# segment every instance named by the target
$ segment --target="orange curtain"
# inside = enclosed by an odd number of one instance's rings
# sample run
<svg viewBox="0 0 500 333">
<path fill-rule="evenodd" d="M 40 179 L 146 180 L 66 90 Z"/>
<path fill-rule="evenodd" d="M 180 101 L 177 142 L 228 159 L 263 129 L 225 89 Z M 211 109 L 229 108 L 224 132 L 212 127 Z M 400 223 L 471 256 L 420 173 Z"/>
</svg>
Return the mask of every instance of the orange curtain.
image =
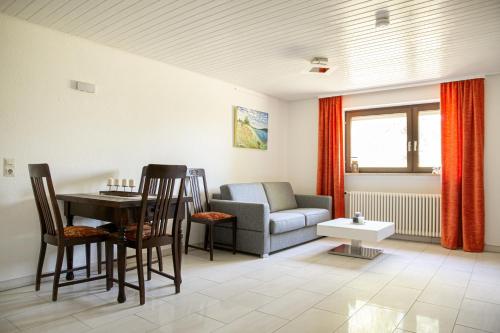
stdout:
<svg viewBox="0 0 500 333">
<path fill-rule="evenodd" d="M 441 242 L 442 246 L 451 249 L 463 248 L 465 251 L 476 252 L 484 251 L 484 191 L 483 168 L 484 146 L 484 79 L 473 79 L 464 81 L 441 83 L 442 142 L 442 229 Z"/>
<path fill-rule="evenodd" d="M 336 218 L 345 216 L 344 189 L 344 160 L 343 137 L 342 100 L 342 96 L 323 98 L 319 99 L 319 123 L 318 146 L 317 192 L 320 195 L 329 195 L 333 197 L 333 216 Z"/>
</svg>

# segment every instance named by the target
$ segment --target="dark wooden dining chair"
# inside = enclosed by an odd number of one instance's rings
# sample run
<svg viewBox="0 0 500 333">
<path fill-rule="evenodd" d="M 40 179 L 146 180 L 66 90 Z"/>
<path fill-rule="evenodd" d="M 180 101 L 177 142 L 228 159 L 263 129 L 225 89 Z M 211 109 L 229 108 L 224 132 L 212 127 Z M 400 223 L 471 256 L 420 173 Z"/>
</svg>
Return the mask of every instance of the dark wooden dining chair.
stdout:
<svg viewBox="0 0 500 333">
<path fill-rule="evenodd" d="M 102 262 L 102 243 L 97 243 L 97 262 L 98 274 L 101 274 Z M 142 194 L 144 190 L 144 186 L 146 175 L 147 166 L 143 166 L 140 179 L 140 183 L 138 189 L 138 193 Z M 117 231 L 117 226 L 113 223 L 106 223 L 96 227 L 102 229 L 110 233 Z M 163 271 L 163 263 L 161 249 L 159 245 L 156 249 L 157 253 L 157 259 L 160 272 Z M 158 187 L 157 182 L 153 182 L 148 190 L 151 195 L 156 195 Z M 134 225 L 127 228 L 130 230 L 134 228 Z M 133 255 L 126 258 L 133 258 Z"/>
<path fill-rule="evenodd" d="M 146 179 L 147 166 L 144 166 L 142 169 L 141 177 L 138 191 L 139 193 L 143 193 L 144 192 Z M 158 190 L 158 183 L 157 179 L 153 179 L 151 182 L 148 192 L 151 195 L 156 195 Z M 157 246 L 156 249 L 157 254 L 158 266 L 160 271 L 163 271 L 163 262 L 162 257 L 161 246 Z"/>
<path fill-rule="evenodd" d="M 214 237 L 214 231 L 215 225 L 222 224 L 231 224 L 232 228 L 233 238 L 232 250 L 234 255 L 236 252 L 236 226 L 237 220 L 236 216 L 220 212 L 210 211 L 210 206 L 208 198 L 208 194 L 205 170 L 198 168 L 190 168 L 187 173 L 187 180 L 186 188 L 191 192 L 192 200 L 192 204 L 187 214 L 187 221 L 185 247 L 185 253 L 188 254 L 188 248 L 190 247 L 207 251 L 207 246 L 210 253 L 210 260 L 213 261 Z M 205 225 L 205 235 L 203 248 L 189 244 L 189 239 L 192 222 L 203 224 Z M 204 200 L 202 197 L 200 183 L 200 179 L 201 179 L 203 186 Z"/>
<path fill-rule="evenodd" d="M 160 165 L 150 164 L 147 168 L 142 199 L 141 214 L 135 230 L 126 230 L 124 239 L 121 239 L 118 233 L 112 233 L 106 242 L 107 286 L 108 291 L 112 286 L 113 282 L 124 281 L 125 271 L 126 247 L 136 249 L 136 267 L 138 274 L 138 285 L 125 282 L 124 286 L 139 290 L 141 305 L 145 303 L 145 290 L 142 253 L 143 249 L 147 249 L 147 280 L 151 279 L 152 272 L 173 280 L 175 285 L 175 292 L 179 294 L 181 281 L 180 270 L 181 253 L 179 245 L 181 241 L 181 227 L 184 205 L 184 193 L 186 166 L 176 165 Z M 152 249 L 157 247 L 171 244 L 174 276 L 152 268 Z M 114 244 L 117 244 L 118 268 L 119 280 L 114 279 L 112 261 Z M 158 186 L 152 210 L 150 212 L 150 191 L 153 186 Z M 173 222 L 169 231 L 169 220 Z"/>
<path fill-rule="evenodd" d="M 59 287 L 101 279 L 106 277 L 106 275 L 90 277 L 90 244 L 105 241 L 109 233 L 99 229 L 87 226 L 70 226 L 64 227 L 56 198 L 50 171 L 48 164 L 29 164 L 29 173 L 39 217 L 41 230 L 41 243 L 36 278 L 36 291 L 40 289 L 41 278 L 50 276 L 54 276 L 53 285 L 52 300 L 56 302 Z M 68 256 L 72 256 L 74 245 L 85 245 L 86 251 L 86 267 L 87 278 L 60 283 L 60 274 L 63 272 L 71 272 L 78 270 L 68 265 L 67 270 L 62 271 L 62 266 L 65 248 Z M 57 246 L 57 257 L 54 273 L 42 273 L 47 244 Z"/>
</svg>

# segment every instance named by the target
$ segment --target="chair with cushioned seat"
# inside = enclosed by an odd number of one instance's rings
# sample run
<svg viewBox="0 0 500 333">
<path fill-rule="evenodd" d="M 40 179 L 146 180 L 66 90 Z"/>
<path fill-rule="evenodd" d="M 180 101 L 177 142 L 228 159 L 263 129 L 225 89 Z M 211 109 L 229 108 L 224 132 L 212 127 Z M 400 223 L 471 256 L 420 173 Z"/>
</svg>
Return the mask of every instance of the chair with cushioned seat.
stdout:
<svg viewBox="0 0 500 333">
<path fill-rule="evenodd" d="M 101 272 L 102 262 L 102 244 L 98 242 L 97 247 L 97 260 L 98 274 L 102 273 Z M 101 229 L 111 233 L 118 231 L 116 225 L 113 223 L 104 223 L 96 228 Z M 143 166 L 140 179 L 140 184 L 138 188 L 138 193 L 143 193 L 146 174 L 147 166 Z M 156 249 L 157 253 L 158 266 L 160 271 L 163 271 L 163 263 L 161 251 L 161 247 L 158 246 Z M 157 192 L 157 183 L 152 183 L 148 193 L 155 196 Z M 127 230 L 135 230 L 136 226 L 132 225 L 126 227 Z M 126 258 L 133 258 L 133 255 Z"/>
<path fill-rule="evenodd" d="M 119 233 L 112 233 L 106 242 L 106 252 L 107 290 L 111 288 L 115 280 L 113 276 L 113 245 L 117 244 L 118 252 L 118 267 L 124 267 L 127 247 L 135 249 L 136 266 L 139 284 L 135 285 L 125 282 L 124 286 L 140 290 L 140 305 L 145 304 L 145 291 L 142 254 L 143 249 L 147 249 L 147 277 L 150 281 L 152 272 L 168 278 L 174 281 L 176 294 L 180 292 L 181 277 L 180 272 L 181 249 L 180 245 L 181 239 L 181 227 L 184 205 L 184 187 L 187 168 L 181 165 L 157 165 L 151 164 L 147 167 L 142 198 L 141 213 L 134 230 L 129 228 L 125 233 L 125 240 L 121 239 Z M 174 270 L 174 276 L 152 268 L 152 249 L 160 246 L 171 245 Z M 150 190 L 154 185 L 158 187 L 152 211 L 148 202 Z M 169 222 L 170 218 L 172 220 L 171 229 Z"/>
<path fill-rule="evenodd" d="M 39 217 L 41 229 L 41 245 L 36 276 L 36 281 L 35 290 L 39 290 L 42 277 L 54 276 L 52 296 L 53 301 L 57 300 L 59 287 L 101 279 L 107 277 L 104 275 L 100 276 L 90 277 L 90 245 L 94 243 L 105 241 L 108 236 L 106 231 L 87 226 L 70 226 L 64 227 L 55 194 L 48 164 L 29 164 L 29 173 Z M 74 245 L 85 245 L 86 253 L 86 270 L 87 278 L 59 283 L 65 248 L 68 255 L 72 255 Z M 57 246 L 57 256 L 55 270 L 53 273 L 42 273 L 47 244 Z M 65 272 L 72 272 L 79 269 L 68 267 Z"/>
<path fill-rule="evenodd" d="M 185 248 L 185 253 L 188 254 L 188 248 L 190 247 L 207 251 L 207 247 L 209 244 L 210 260 L 213 261 L 214 235 L 215 225 L 228 224 L 232 226 L 233 234 L 233 254 L 236 254 L 236 216 L 227 213 L 210 211 L 210 205 L 208 199 L 207 183 L 204 169 L 195 169 L 193 168 L 188 170 L 187 179 L 187 188 L 189 187 L 193 201 L 192 207 L 193 209 L 193 214 L 188 208 Z M 205 236 L 203 248 L 189 244 L 189 239 L 192 222 L 203 224 L 205 225 Z M 200 185 L 200 177 L 202 179 L 205 204 L 203 204 L 203 200 L 201 196 Z"/>
</svg>

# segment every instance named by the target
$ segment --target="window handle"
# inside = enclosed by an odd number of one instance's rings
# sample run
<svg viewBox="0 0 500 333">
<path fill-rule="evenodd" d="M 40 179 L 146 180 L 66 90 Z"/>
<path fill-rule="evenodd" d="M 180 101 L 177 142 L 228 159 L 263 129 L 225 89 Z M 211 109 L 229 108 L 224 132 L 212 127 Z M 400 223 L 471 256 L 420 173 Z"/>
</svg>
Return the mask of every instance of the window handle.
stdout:
<svg viewBox="0 0 500 333">
<path fill-rule="evenodd" d="M 417 152 L 418 150 L 418 142 L 416 139 L 414 142 L 414 151 Z"/>
<path fill-rule="evenodd" d="M 412 150 L 412 142 L 410 141 L 408 141 L 407 146 L 408 152 L 411 152 Z"/>
</svg>

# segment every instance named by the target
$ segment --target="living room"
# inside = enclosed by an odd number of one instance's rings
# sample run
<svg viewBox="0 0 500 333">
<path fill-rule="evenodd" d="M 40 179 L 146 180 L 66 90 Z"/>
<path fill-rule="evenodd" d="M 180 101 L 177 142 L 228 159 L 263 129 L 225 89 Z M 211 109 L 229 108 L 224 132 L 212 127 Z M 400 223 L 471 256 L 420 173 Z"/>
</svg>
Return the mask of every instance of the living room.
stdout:
<svg viewBox="0 0 500 333">
<path fill-rule="evenodd" d="M 198 1 L 86 1 L 0 0 L 0 137 L 3 174 L 0 178 L 0 332 L 344 332 L 500 332 L 500 225 L 497 218 L 500 158 L 496 151 L 500 121 L 500 3 L 493 1 L 464 2 L 394 1 L 274 1 L 262 2 Z M 175 191 L 171 222 L 156 231 L 155 217 L 121 215 L 134 201 L 135 212 L 163 196 Z M 188 177 L 172 188 L 152 183 L 162 168 L 175 167 Z M 60 228 L 82 227 L 100 231 L 68 247 L 59 232 Z M 144 233 L 157 234 L 158 243 L 144 242 L 147 251 L 124 247 L 130 233 L 139 240 Z M 47 196 L 37 187 L 40 175 L 47 180 Z M 129 230 L 121 224 L 129 218 L 141 227 Z M 44 230 L 52 218 L 56 229 Z M 223 217 L 206 214 L 209 208 Z M 55 192 L 52 199 L 48 178 Z"/>
</svg>

